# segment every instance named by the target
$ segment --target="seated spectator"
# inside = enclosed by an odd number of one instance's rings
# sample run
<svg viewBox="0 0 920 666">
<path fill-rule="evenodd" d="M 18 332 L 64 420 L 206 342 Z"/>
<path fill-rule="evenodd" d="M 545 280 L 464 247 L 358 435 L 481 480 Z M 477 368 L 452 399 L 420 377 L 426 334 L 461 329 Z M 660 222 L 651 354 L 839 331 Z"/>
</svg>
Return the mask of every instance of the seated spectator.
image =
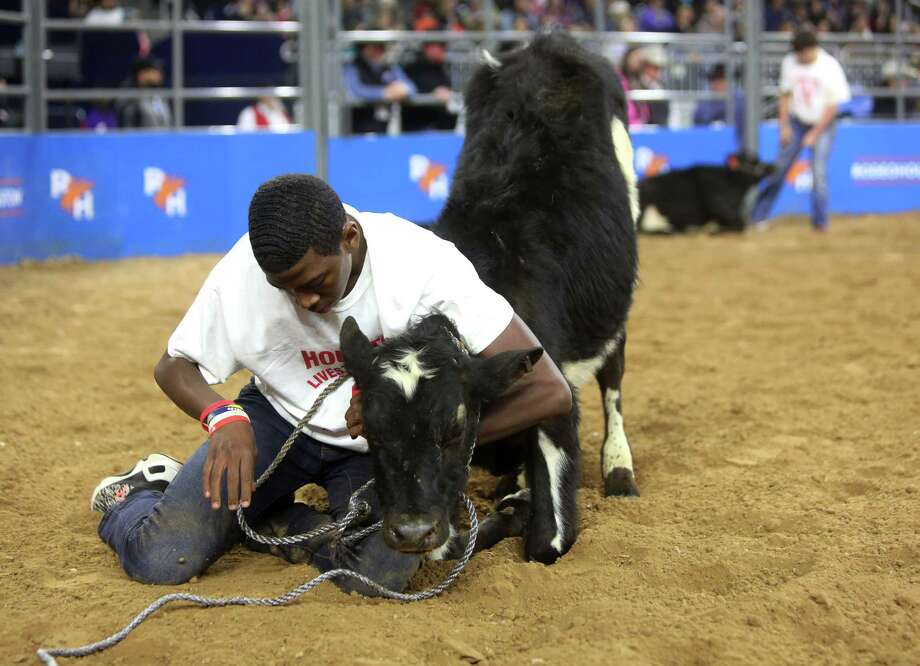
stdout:
<svg viewBox="0 0 920 666">
<path fill-rule="evenodd" d="M 525 30 L 535 30 L 539 28 L 539 19 L 532 10 L 531 0 L 513 0 L 499 12 L 500 29 L 505 30 L 517 30 L 522 28 Z"/>
<path fill-rule="evenodd" d="M 774 32 L 781 31 L 783 24 L 791 20 L 792 16 L 791 12 L 787 8 L 785 0 L 769 0 L 764 7 L 764 15 L 763 28 L 765 31 Z"/>
<path fill-rule="evenodd" d="M 678 6 L 675 15 L 675 19 L 677 31 L 681 33 L 690 33 L 694 31 L 696 19 L 695 11 L 692 5 L 688 4 L 682 4 Z"/>
<path fill-rule="evenodd" d="M 415 85 L 398 65 L 387 62 L 385 44 L 376 42 L 366 42 L 357 45 L 359 50 L 355 60 L 344 67 L 344 84 L 349 95 L 355 100 L 373 103 L 369 105 L 354 107 L 352 111 L 352 128 L 355 133 L 385 133 L 391 118 L 390 103 L 403 101 L 417 92 Z"/>
<path fill-rule="evenodd" d="M 872 36 L 872 32 L 870 26 L 869 18 L 867 13 L 861 12 L 853 15 L 849 32 L 856 34 L 867 40 L 871 40 Z"/>
<path fill-rule="evenodd" d="M 567 28 L 571 28 L 577 26 L 584 26 L 587 22 L 584 5 L 578 0 L 548 0 L 542 15 L 541 22 L 542 26 L 546 27 L 559 26 Z"/>
<path fill-rule="evenodd" d="M 676 30 L 676 22 L 673 15 L 665 6 L 664 0 L 648 0 L 646 4 L 639 8 L 637 16 L 640 31 L 651 32 L 672 32 Z"/>
<path fill-rule="evenodd" d="M 266 0 L 235 0 L 227 4 L 224 8 L 223 12 L 225 20 L 250 20 L 271 21 L 276 19 L 270 3 Z"/>
<path fill-rule="evenodd" d="M 872 32 L 877 34 L 881 33 L 886 34 L 894 33 L 896 27 L 891 5 L 887 0 L 878 0 L 873 9 L 870 24 Z"/>
<path fill-rule="evenodd" d="M 715 0 L 706 0 L 703 6 L 700 18 L 696 26 L 696 32 L 701 33 L 724 33 L 726 22 L 726 10 L 720 3 Z"/>
<path fill-rule="evenodd" d="M 119 0 L 99 0 L 95 7 L 89 10 L 84 19 L 88 24 L 103 25 L 116 25 L 124 23 L 127 17 L 127 13 L 124 7 L 119 6 Z"/>
<path fill-rule="evenodd" d="M 658 45 L 648 45 L 639 49 L 640 57 L 640 72 L 638 80 L 638 88 L 644 90 L 660 90 L 664 88 L 663 80 L 664 68 L 667 63 L 667 57 L 663 48 Z M 667 125 L 669 113 L 669 103 L 664 100 L 647 102 L 648 114 L 647 123 L 655 125 Z"/>
<path fill-rule="evenodd" d="M 920 83 L 920 72 L 914 67 L 907 63 L 900 63 L 896 60 L 889 60 L 883 64 L 882 71 L 883 87 L 892 90 L 914 88 Z M 891 119 L 897 117 L 897 99 L 893 96 L 879 96 L 874 99 L 873 113 L 876 117 Z M 916 108 L 916 98 L 906 97 L 904 101 L 904 109 L 906 115 L 912 114 Z"/>
<path fill-rule="evenodd" d="M 291 119 L 281 99 L 273 96 L 264 96 L 259 98 L 252 104 L 244 108 L 239 115 L 237 122 L 237 129 L 242 132 L 247 132 L 263 130 L 269 130 L 274 131 L 288 129 L 291 125 Z"/>
<path fill-rule="evenodd" d="M 432 95 L 440 102 L 440 106 L 427 106 L 407 107 L 403 109 L 403 126 L 406 131 L 439 130 L 454 130 L 458 116 L 451 111 L 456 94 L 450 89 L 450 80 L 444 63 L 446 51 L 445 46 L 439 43 L 427 43 L 418 57 L 406 67 L 406 73 L 415 84 L 419 93 Z"/>
<path fill-rule="evenodd" d="M 129 100 L 119 106 L 119 126 L 127 128 L 169 128 L 172 124 L 172 114 L 168 103 L 160 95 L 152 94 L 149 96 L 134 100 Z M 139 89 L 150 88 L 160 88 L 163 84 L 163 74 L 161 69 L 155 61 L 145 58 L 138 58 L 132 65 L 132 86 Z"/>
<path fill-rule="evenodd" d="M 414 60 L 405 67 L 405 72 L 415 85 L 418 93 L 432 95 L 440 102 L 440 106 L 411 106 L 403 109 L 403 128 L 407 131 L 440 130 L 453 130 L 458 117 L 448 109 L 456 95 L 451 89 L 450 77 L 445 63 L 447 52 L 446 45 L 441 42 L 426 42 Z M 437 30 L 439 26 L 437 20 L 432 16 L 424 16 L 415 22 L 414 29 L 420 31 Z"/>
<path fill-rule="evenodd" d="M 100 132 L 104 132 L 110 129 L 114 129 L 118 127 L 118 116 L 113 102 L 108 100 L 98 101 L 92 105 L 81 123 L 81 128 L 91 131 Z"/>
<path fill-rule="evenodd" d="M 697 126 L 704 126 L 716 123 L 729 123 L 727 99 L 701 100 L 697 105 L 693 117 L 693 123 Z M 734 90 L 734 116 L 732 120 L 735 128 L 736 139 L 740 145 L 743 134 L 744 120 L 744 95 L 742 90 L 736 86 Z M 730 90 L 726 74 L 726 67 L 722 64 L 717 64 L 708 73 L 709 89 L 714 92 L 725 94 Z"/>
</svg>

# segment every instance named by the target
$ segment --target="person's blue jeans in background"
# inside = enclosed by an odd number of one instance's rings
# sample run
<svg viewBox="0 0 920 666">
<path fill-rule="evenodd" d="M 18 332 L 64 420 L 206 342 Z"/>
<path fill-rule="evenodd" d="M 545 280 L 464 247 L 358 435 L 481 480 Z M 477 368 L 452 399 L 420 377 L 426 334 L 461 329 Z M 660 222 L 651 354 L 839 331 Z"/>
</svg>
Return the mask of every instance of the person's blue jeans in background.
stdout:
<svg viewBox="0 0 920 666">
<path fill-rule="evenodd" d="M 804 135 L 813 127 L 791 119 L 792 138 L 789 144 L 782 148 L 777 158 L 775 172 L 763 182 L 760 191 L 751 211 L 750 218 L 754 224 L 768 218 L 776 200 L 780 193 L 786 176 L 796 161 L 803 148 Z M 820 134 L 811 152 L 811 166 L 813 177 L 813 184 L 811 196 L 811 222 L 814 229 L 825 230 L 828 224 L 828 186 L 827 182 L 828 164 L 836 127 L 835 121 Z"/>
<path fill-rule="evenodd" d="M 164 492 L 142 491 L 131 494 L 105 514 L 99 526 L 99 536 L 115 551 L 122 568 L 133 579 L 152 584 L 180 584 L 201 573 L 243 537 L 235 513 L 227 509 L 225 480 L 221 509 L 213 510 L 202 492 L 201 475 L 207 452 L 207 442 L 193 454 Z M 330 516 L 293 500 L 295 490 L 308 483 L 317 483 L 327 491 L 332 519 L 339 519 L 346 513 L 350 496 L 373 476 L 370 455 L 325 445 L 301 433 L 280 466 L 254 494 L 245 515 L 251 527 L 263 520 L 282 526 L 280 531 L 288 535 L 305 532 L 329 521 Z M 418 568 L 421 557 L 390 550 L 379 531 L 347 550 L 327 543 L 310 550 L 312 563 L 322 571 L 339 567 L 352 569 L 391 589 L 402 591 Z M 252 382 L 242 389 L 236 402 L 246 410 L 255 432 L 257 453 L 255 479 L 269 466 L 294 427 L 279 415 Z M 303 549 L 296 546 L 271 550 L 291 561 L 302 559 Z M 362 497 L 370 502 L 373 512 L 366 525 L 380 518 L 380 509 L 376 495 L 371 488 Z M 364 589 L 363 585 L 350 579 L 339 585 L 346 589 Z"/>
</svg>

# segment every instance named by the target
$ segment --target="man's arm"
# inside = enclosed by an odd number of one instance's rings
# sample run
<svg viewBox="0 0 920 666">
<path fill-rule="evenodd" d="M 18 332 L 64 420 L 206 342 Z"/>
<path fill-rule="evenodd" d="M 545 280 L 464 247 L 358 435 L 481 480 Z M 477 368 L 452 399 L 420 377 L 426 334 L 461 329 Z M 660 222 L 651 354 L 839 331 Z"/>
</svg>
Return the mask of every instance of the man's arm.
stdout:
<svg viewBox="0 0 920 666">
<path fill-rule="evenodd" d="M 559 369 L 545 352 L 531 372 L 518 379 L 501 397 L 488 405 L 480 421 L 478 443 L 488 443 L 511 435 L 538 424 L 549 418 L 568 415 L 571 411 L 573 398 L 570 387 Z M 480 355 L 485 358 L 491 357 L 501 352 L 539 347 L 540 343 L 526 324 L 515 314 L 507 327 Z M 345 417 L 347 429 L 352 438 L 364 435 L 363 427 L 361 393 L 353 396 Z"/>
<path fill-rule="evenodd" d="M 828 105 L 818 122 L 812 128 L 803 138 L 803 146 L 810 147 L 814 146 L 819 136 L 833 121 L 836 117 L 838 109 L 836 102 Z"/>
<path fill-rule="evenodd" d="M 785 147 L 791 140 L 791 127 L 789 121 L 789 108 L 791 93 L 782 93 L 779 99 L 778 110 L 780 133 L 780 138 L 781 146 Z"/>
<path fill-rule="evenodd" d="M 217 509 L 221 507 L 221 481 L 226 471 L 229 510 L 235 510 L 238 502 L 245 508 L 249 506 L 254 485 L 255 438 L 251 423 L 239 421 L 230 423 L 216 431 L 209 438 L 207 458 L 202 473 L 202 491 L 204 496 L 211 499 L 212 508 Z M 155 380 L 164 393 L 185 413 L 197 420 L 204 409 L 223 398 L 208 385 L 202 376 L 198 366 L 187 359 L 171 357 L 165 352 L 154 369 Z"/>
<path fill-rule="evenodd" d="M 487 406 L 480 422 L 479 443 L 488 443 L 511 435 L 538 424 L 549 418 L 568 415 L 571 411 L 573 399 L 571 390 L 562 373 L 548 354 L 544 353 L 531 372 L 514 383 L 504 395 Z M 508 326 L 499 337 L 482 352 L 481 356 L 488 358 L 504 351 L 526 349 L 540 346 L 539 341 L 526 324 L 515 314 Z"/>
</svg>

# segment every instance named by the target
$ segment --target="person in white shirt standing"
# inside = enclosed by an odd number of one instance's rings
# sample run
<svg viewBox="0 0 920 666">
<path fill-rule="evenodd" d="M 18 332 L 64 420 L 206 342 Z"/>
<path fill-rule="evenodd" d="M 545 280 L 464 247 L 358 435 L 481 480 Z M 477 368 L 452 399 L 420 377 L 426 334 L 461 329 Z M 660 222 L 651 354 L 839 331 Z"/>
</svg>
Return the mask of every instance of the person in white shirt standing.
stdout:
<svg viewBox="0 0 920 666">
<path fill-rule="evenodd" d="M 346 417 L 361 409 L 348 381 L 327 397 L 277 469 L 257 490 L 252 486 L 328 383 L 345 374 L 338 333 L 349 316 L 373 342 L 402 334 L 417 317 L 436 311 L 452 318 L 471 353 L 489 358 L 503 351 L 541 346 L 504 298 L 482 283 L 471 263 L 451 244 L 429 231 L 391 214 L 363 213 L 343 204 L 324 180 L 296 174 L 275 178 L 260 186 L 249 206 L 249 230 L 214 268 L 171 338 L 155 372 L 156 382 L 182 411 L 200 421 L 209 438 L 184 465 L 164 454 L 150 454 L 129 471 L 103 479 L 92 494 L 91 508 L 103 514 L 98 534 L 116 553 L 124 571 L 139 582 L 178 585 L 199 574 L 242 538 L 234 510 L 242 506 L 251 525 L 274 536 L 303 533 L 344 515 L 351 495 L 374 476 L 366 439 L 350 434 Z M 487 442 L 571 411 L 571 390 L 556 365 L 545 354 L 480 422 L 479 441 Z M 322 570 L 346 566 L 393 590 L 403 590 L 418 566 L 420 556 L 388 549 L 379 530 L 349 550 L 328 542 L 269 549 L 292 562 L 310 561 Z M 293 500 L 296 489 L 313 482 L 327 489 L 330 509 L 328 514 Z M 244 368 L 255 376 L 234 401 L 225 400 L 211 388 Z M 371 521 L 379 518 L 380 506 L 372 490 L 365 495 L 372 507 Z M 340 585 L 347 590 L 364 588 L 350 579 Z"/>
<path fill-rule="evenodd" d="M 792 44 L 793 51 L 784 58 L 781 71 L 779 113 L 781 151 L 777 159 L 777 171 L 765 181 L 751 210 L 751 220 L 755 225 L 766 220 L 781 190 L 785 177 L 803 149 L 811 149 L 811 164 L 813 179 L 811 220 L 813 228 L 818 231 L 826 231 L 828 224 L 828 196 L 827 171 L 839 105 L 850 99 L 850 91 L 844 71 L 837 60 L 820 47 L 814 32 L 803 30 L 795 34 Z"/>
</svg>

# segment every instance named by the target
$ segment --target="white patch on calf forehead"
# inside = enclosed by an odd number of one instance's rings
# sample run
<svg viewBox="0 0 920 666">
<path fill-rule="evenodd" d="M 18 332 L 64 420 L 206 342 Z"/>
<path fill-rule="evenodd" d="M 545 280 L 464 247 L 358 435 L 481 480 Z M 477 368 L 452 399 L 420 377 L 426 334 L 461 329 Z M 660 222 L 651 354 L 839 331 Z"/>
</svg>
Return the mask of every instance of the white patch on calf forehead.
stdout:
<svg viewBox="0 0 920 666">
<path fill-rule="evenodd" d="M 607 417 L 607 430 L 602 449 L 602 465 L 605 478 L 614 468 L 623 468 L 633 471 L 633 462 L 629 444 L 623 425 L 623 419 L 617 406 L 620 395 L 619 391 L 611 389 L 606 389 L 604 397 L 604 405 Z"/>
<path fill-rule="evenodd" d="M 466 420 L 466 406 L 462 402 L 458 405 L 456 417 L 458 424 L 463 425 Z"/>
<path fill-rule="evenodd" d="M 395 382 L 403 392 L 407 400 L 411 400 L 417 388 L 420 379 L 435 377 L 435 371 L 429 370 L 421 363 L 419 350 L 405 350 L 402 356 L 386 363 L 383 376 Z"/>
<path fill-rule="evenodd" d="M 621 171 L 626 182 L 629 198 L 630 208 L 634 224 L 638 221 L 640 210 L 637 183 L 637 177 L 634 166 L 633 146 L 627 129 L 618 117 L 612 120 L 612 136 L 615 153 Z"/>
<path fill-rule="evenodd" d="M 561 485 L 563 472 L 569 463 L 567 456 L 562 450 L 554 444 L 541 429 L 538 434 L 538 444 L 547 466 L 554 517 L 556 528 L 556 535 L 550 542 L 552 547 L 561 554 L 564 547 L 563 541 L 565 528 L 562 513 Z"/>
</svg>

